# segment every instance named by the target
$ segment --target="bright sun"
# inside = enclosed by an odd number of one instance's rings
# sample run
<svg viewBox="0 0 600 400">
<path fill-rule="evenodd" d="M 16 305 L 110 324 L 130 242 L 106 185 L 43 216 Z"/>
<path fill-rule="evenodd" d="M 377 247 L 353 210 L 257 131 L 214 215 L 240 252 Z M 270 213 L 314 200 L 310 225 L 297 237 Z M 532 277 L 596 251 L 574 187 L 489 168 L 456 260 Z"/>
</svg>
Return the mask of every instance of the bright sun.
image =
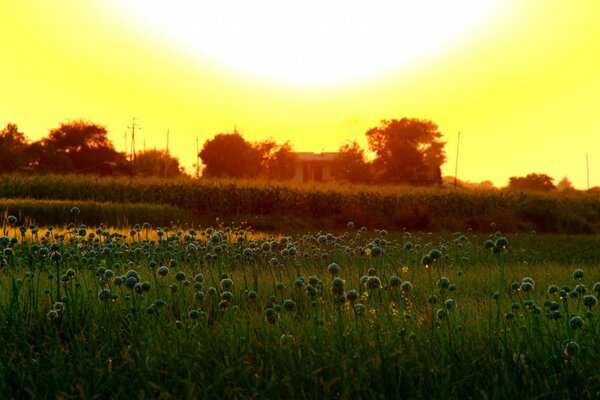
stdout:
<svg viewBox="0 0 600 400">
<path fill-rule="evenodd" d="M 125 0 L 120 2 L 152 29 L 218 64 L 268 79 L 303 84 L 322 84 L 363 78 L 375 75 L 391 68 L 408 65 L 420 57 L 443 49 L 461 36 L 474 31 L 476 26 L 493 13 L 497 0 L 381 0 L 363 1 L 341 0 L 276 1 L 260 0 L 253 1 L 243 0 L 192 2 L 185 0 Z"/>
</svg>

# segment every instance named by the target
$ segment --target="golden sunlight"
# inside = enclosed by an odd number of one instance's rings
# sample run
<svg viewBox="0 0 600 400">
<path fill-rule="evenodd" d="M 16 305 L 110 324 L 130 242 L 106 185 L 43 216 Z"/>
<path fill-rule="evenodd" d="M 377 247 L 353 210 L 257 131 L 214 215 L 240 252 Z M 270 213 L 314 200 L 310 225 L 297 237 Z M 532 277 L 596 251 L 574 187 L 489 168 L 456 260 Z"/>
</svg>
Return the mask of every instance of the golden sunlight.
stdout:
<svg viewBox="0 0 600 400">
<path fill-rule="evenodd" d="M 421 57 L 446 50 L 465 35 L 472 35 L 499 12 L 499 0 L 428 0 L 416 2 L 379 0 L 369 2 L 347 1 L 256 1 L 192 2 L 177 0 L 168 2 L 153 0 L 128 0 L 118 3 L 143 24 L 143 28 L 155 35 L 157 30 L 163 39 L 180 45 L 184 51 L 193 51 L 204 60 L 208 59 L 217 65 L 272 81 L 304 85 L 330 83 L 370 77 L 393 68 L 409 65 Z"/>
</svg>

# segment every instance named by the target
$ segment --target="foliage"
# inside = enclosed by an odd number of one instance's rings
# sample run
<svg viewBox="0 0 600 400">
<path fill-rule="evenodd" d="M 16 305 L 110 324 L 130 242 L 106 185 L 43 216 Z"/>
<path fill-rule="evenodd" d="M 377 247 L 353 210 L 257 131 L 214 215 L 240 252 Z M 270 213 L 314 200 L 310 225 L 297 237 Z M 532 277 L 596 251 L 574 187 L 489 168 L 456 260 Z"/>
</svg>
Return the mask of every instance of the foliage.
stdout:
<svg viewBox="0 0 600 400">
<path fill-rule="evenodd" d="M 32 144 L 31 148 L 32 162 L 39 172 L 64 172 L 110 174 L 114 171 L 124 171 L 126 162 L 125 155 L 116 151 L 112 143 L 108 138 L 106 128 L 100 125 L 81 120 L 75 120 L 67 123 L 63 123 L 57 128 L 51 130 L 46 138 Z"/>
<path fill-rule="evenodd" d="M 426 184 L 441 183 L 441 165 L 445 162 L 444 143 L 439 140 L 443 136 L 438 130 L 438 126 L 429 120 L 421 120 L 413 118 L 403 118 L 399 120 L 383 120 L 379 127 L 369 129 L 366 134 L 370 149 L 377 154 L 374 163 L 377 179 L 382 182 L 394 182 L 416 184 Z"/>
<path fill-rule="evenodd" d="M 288 142 L 279 145 L 273 141 L 264 141 L 257 144 L 254 146 L 258 147 L 262 155 L 262 161 L 261 166 L 262 170 L 261 175 L 267 179 L 284 180 L 288 180 L 293 178 L 295 165 L 296 165 L 296 157 L 294 153 L 291 144 Z"/>
<path fill-rule="evenodd" d="M 205 166 L 202 176 L 215 177 L 251 178 L 259 176 L 261 170 L 262 154 L 261 150 L 247 141 L 237 131 L 233 133 L 220 133 L 213 138 L 205 142 L 199 156 Z"/>
<path fill-rule="evenodd" d="M 597 298 L 600 294 L 600 267 L 538 263 L 533 247 L 542 253 L 553 245 L 538 236 L 479 235 L 472 231 L 438 235 L 349 227 L 338 234 L 323 232 L 293 236 L 261 236 L 236 226 L 198 227 L 133 225 L 122 231 L 82 226 L 84 209 L 72 208 L 66 231 L 33 225 L 25 226 L 15 216 L 4 217 L 0 249 L 0 365 L 0 392 L 11 398 L 379 398 L 416 398 L 457 399 L 486 397 L 501 399 L 568 398 L 594 399 L 600 388 L 596 373 L 600 357 L 597 341 L 600 331 Z M 583 250 L 597 257 L 595 246 Z"/>
<path fill-rule="evenodd" d="M 48 175 L 41 176 L 5 175 L 0 177 L 0 197 L 67 200 L 90 200 L 100 202 L 135 203 L 155 203 L 178 207 L 199 216 L 218 217 L 226 221 L 241 221 L 245 219 L 259 217 L 270 224 L 269 229 L 285 229 L 284 222 L 292 222 L 291 217 L 322 228 L 332 228 L 350 220 L 362 225 L 375 225 L 387 229 L 402 228 L 432 231 L 453 231 L 471 228 L 481 231 L 492 231 L 499 229 L 510 232 L 529 231 L 564 233 L 600 233 L 600 198 L 598 193 L 577 192 L 567 196 L 551 193 L 492 190 L 488 191 L 473 191 L 442 188 L 342 185 L 338 183 L 326 185 L 306 185 L 283 182 L 189 179 L 172 180 L 113 177 L 95 177 Z"/>
<path fill-rule="evenodd" d="M 27 156 L 28 142 L 23 133 L 19 131 L 18 125 L 9 123 L 0 132 L 0 173 L 14 172 L 28 165 Z"/>
<path fill-rule="evenodd" d="M 178 158 L 159 150 L 151 149 L 136 154 L 136 157 L 134 163 L 134 169 L 137 174 L 146 177 L 173 178 L 182 177 L 184 174 L 181 169 Z"/>
<path fill-rule="evenodd" d="M 509 183 L 508 188 L 515 190 L 538 191 L 547 192 L 552 191 L 556 189 L 556 187 L 553 183 L 554 179 L 547 175 L 543 174 L 531 173 L 524 177 L 516 177 L 514 176 L 509 178 Z"/>
<path fill-rule="evenodd" d="M 341 146 L 332 166 L 332 174 L 335 179 L 346 181 L 352 183 L 366 183 L 371 181 L 372 175 L 371 165 L 366 159 L 364 149 L 362 149 L 356 141 L 355 141 L 350 144 L 346 144 Z"/>
</svg>

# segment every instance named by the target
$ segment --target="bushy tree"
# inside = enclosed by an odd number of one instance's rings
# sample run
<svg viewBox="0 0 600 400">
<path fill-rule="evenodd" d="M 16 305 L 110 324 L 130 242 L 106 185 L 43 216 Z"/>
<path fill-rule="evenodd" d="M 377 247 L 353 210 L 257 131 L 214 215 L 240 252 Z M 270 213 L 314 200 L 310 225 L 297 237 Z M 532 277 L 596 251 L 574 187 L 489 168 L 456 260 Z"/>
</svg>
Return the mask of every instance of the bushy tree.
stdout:
<svg viewBox="0 0 600 400">
<path fill-rule="evenodd" d="M 524 177 L 516 177 L 514 176 L 509 178 L 508 188 L 515 190 L 538 191 L 548 192 L 557 189 L 553 182 L 555 180 L 549 176 L 545 174 L 531 173 Z"/>
<path fill-rule="evenodd" d="M 178 158 L 171 155 L 163 151 L 153 149 L 137 153 L 134 163 L 134 167 L 136 174 L 147 177 L 173 178 L 180 177 L 185 175 L 180 166 Z"/>
<path fill-rule="evenodd" d="M 371 164 L 367 162 L 364 149 L 355 141 L 350 144 L 346 144 L 341 146 L 335 159 L 332 166 L 332 174 L 334 179 L 347 181 L 353 183 L 363 183 L 371 181 L 372 177 L 371 170 Z"/>
<path fill-rule="evenodd" d="M 431 121 L 412 118 L 403 118 L 399 120 L 383 120 L 379 127 L 369 129 L 366 134 L 370 149 L 377 155 L 373 163 L 376 180 L 383 182 L 391 182 L 415 184 L 438 184 L 442 183 L 441 166 L 445 161 L 444 147 L 445 143 L 440 141 L 442 135 L 438 130 L 438 126 Z"/>
<path fill-rule="evenodd" d="M 104 126 L 81 120 L 77 120 L 61 124 L 58 128 L 52 129 L 47 137 L 33 144 L 31 153 L 34 161 L 39 171 L 44 172 L 75 173 L 95 173 L 104 174 L 127 170 L 125 155 L 116 151 L 113 144 L 108 138 L 108 132 Z"/>
<path fill-rule="evenodd" d="M 222 133 L 218 134 L 212 139 L 205 142 L 199 155 L 205 167 L 202 176 L 215 177 L 251 178 L 256 177 L 260 174 L 263 155 L 260 149 L 244 139 L 236 130 L 234 133 Z"/>
<path fill-rule="evenodd" d="M 7 173 L 16 171 L 20 168 L 27 166 L 28 162 L 28 156 L 27 152 L 29 144 L 23 133 L 21 132 L 16 124 L 9 123 L 7 126 L 0 131 L 0 173 Z"/>
<path fill-rule="evenodd" d="M 268 179 L 285 180 L 293 178 L 294 170 L 297 160 L 290 143 L 286 142 L 280 145 L 273 141 L 265 141 L 259 143 L 257 146 L 262 155 L 262 174 Z"/>
</svg>

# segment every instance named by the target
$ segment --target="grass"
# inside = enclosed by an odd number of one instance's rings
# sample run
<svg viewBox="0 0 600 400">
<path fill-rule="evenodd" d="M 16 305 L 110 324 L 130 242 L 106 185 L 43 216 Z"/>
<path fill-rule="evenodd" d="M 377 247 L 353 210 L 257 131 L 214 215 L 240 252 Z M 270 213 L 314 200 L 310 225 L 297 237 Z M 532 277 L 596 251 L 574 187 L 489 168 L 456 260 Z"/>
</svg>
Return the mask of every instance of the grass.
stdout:
<svg viewBox="0 0 600 400">
<path fill-rule="evenodd" d="M 596 301 L 600 287 L 600 263 L 594 247 L 581 247 L 589 263 L 579 265 L 564 255 L 554 258 L 556 244 L 569 239 L 560 236 L 459 233 L 439 234 L 375 231 L 350 227 L 336 234 L 320 232 L 295 236 L 255 234 L 245 228 L 222 226 L 207 228 L 184 226 L 153 227 L 138 224 L 119 230 L 83 227 L 79 222 L 84 211 L 75 209 L 60 229 L 24 227 L 7 216 L 0 241 L 0 347 L 0 392 L 11 398 L 373 398 L 491 398 L 600 398 L 597 370 L 600 354 L 597 339 L 600 332 Z"/>
</svg>

